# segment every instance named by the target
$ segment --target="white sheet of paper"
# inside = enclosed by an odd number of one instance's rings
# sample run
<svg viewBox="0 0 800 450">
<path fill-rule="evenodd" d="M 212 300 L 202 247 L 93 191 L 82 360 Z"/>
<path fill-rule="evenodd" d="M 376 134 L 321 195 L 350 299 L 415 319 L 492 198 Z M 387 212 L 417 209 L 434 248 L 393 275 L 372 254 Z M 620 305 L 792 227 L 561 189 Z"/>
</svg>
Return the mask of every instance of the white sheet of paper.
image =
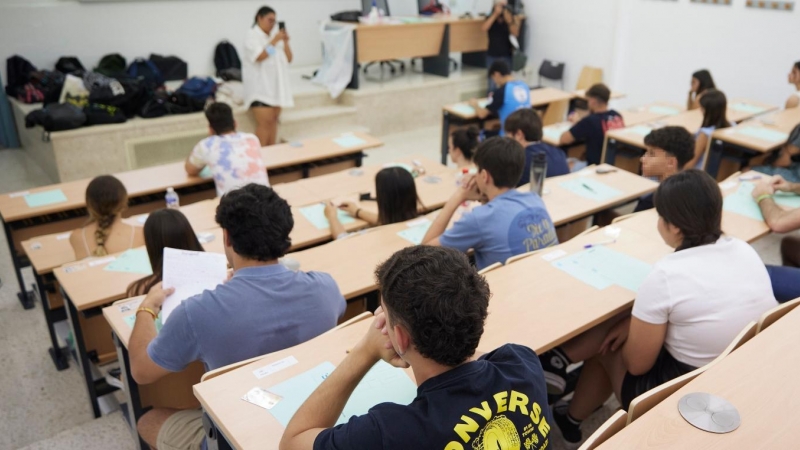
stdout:
<svg viewBox="0 0 800 450">
<path fill-rule="evenodd" d="M 163 288 L 174 288 L 175 292 L 167 298 L 162 307 L 162 324 L 166 322 L 172 311 L 183 301 L 204 291 L 213 289 L 227 279 L 227 261 L 225 255 L 221 254 L 180 250 L 165 247 L 163 263 Z"/>
</svg>

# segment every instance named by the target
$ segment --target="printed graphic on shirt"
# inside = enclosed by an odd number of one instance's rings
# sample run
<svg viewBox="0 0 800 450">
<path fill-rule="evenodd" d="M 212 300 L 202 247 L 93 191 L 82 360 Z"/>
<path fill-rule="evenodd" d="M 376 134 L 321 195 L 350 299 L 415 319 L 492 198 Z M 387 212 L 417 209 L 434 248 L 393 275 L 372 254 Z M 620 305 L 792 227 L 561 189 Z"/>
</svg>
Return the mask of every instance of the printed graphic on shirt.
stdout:
<svg viewBox="0 0 800 450">
<path fill-rule="evenodd" d="M 250 183 L 269 185 L 265 166 L 261 157 L 260 144 L 255 136 L 241 133 L 219 136 L 212 136 L 200 142 L 193 151 L 190 158 L 190 162 L 197 167 L 208 166 L 212 172 L 219 196 L 232 190 Z"/>
<path fill-rule="evenodd" d="M 556 232 L 551 220 L 546 216 L 539 212 L 531 210 L 526 210 L 517 214 L 517 215 L 511 223 L 508 234 L 509 238 L 508 245 L 512 252 L 516 254 L 524 253 L 548 247 L 558 243 Z"/>
<path fill-rule="evenodd" d="M 530 400 L 526 394 L 512 390 L 499 392 L 493 395 L 491 400 L 483 402 L 465 412 L 453 429 L 455 436 L 444 448 L 444 450 L 542 450 L 548 448 L 550 427 L 543 413 L 542 406 L 538 403 Z"/>
<path fill-rule="evenodd" d="M 520 85 L 515 85 L 512 90 L 512 94 L 515 100 L 520 103 L 524 104 L 529 101 L 529 87 Z"/>
</svg>

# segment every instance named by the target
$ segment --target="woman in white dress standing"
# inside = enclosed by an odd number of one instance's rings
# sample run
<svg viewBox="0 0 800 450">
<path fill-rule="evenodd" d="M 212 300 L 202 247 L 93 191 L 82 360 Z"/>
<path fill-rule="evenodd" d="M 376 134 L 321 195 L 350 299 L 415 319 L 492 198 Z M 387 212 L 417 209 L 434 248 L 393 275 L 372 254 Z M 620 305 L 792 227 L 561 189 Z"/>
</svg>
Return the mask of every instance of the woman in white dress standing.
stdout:
<svg viewBox="0 0 800 450">
<path fill-rule="evenodd" d="M 286 30 L 276 26 L 276 13 L 271 7 L 263 6 L 258 10 L 253 27 L 248 31 L 245 41 L 245 59 L 243 63 L 243 80 L 245 91 L 245 101 L 253 113 L 257 125 L 255 133 L 263 146 L 276 144 L 278 122 L 282 109 L 294 106 L 290 83 L 288 66 L 294 59 Z"/>
</svg>

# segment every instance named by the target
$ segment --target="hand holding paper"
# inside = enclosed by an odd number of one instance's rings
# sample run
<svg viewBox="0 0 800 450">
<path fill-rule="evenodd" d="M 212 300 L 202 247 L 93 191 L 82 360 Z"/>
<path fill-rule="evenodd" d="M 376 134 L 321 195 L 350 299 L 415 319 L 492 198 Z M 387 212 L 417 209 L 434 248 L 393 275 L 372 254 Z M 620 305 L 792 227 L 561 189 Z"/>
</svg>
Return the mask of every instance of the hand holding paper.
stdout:
<svg viewBox="0 0 800 450">
<path fill-rule="evenodd" d="M 171 312 L 183 301 L 204 291 L 213 289 L 227 280 L 227 261 L 225 255 L 212 253 L 178 250 L 170 248 L 164 248 L 163 288 L 174 288 L 174 293 L 168 296 L 162 306 L 162 321 L 166 323 Z"/>
</svg>

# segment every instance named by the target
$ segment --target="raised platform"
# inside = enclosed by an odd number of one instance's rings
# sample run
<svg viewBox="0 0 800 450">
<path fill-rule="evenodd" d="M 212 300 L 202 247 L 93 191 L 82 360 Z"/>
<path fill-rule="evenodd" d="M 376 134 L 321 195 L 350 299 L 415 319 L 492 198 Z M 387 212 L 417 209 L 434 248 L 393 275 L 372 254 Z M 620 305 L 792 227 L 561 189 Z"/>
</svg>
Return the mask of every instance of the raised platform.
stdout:
<svg viewBox="0 0 800 450">
<path fill-rule="evenodd" d="M 358 91 L 348 90 L 339 99 L 331 99 L 326 90 L 302 77 L 312 74 L 316 67 L 292 68 L 292 83 L 296 106 L 283 112 L 279 129 L 279 139 L 286 141 L 352 130 L 368 131 L 377 136 L 406 131 L 438 124 L 441 106 L 469 98 L 485 95 L 486 85 L 486 70 L 473 68 L 457 71 L 448 78 L 419 73 L 406 60 L 406 72 L 391 76 L 387 70 L 382 75 L 378 67 L 372 68 L 369 74 L 360 73 L 360 87 Z M 38 104 L 27 105 L 11 99 L 12 106 L 22 146 L 55 183 L 87 178 L 106 173 L 115 173 L 139 168 L 136 163 L 145 159 L 136 156 L 138 142 L 147 141 L 147 152 L 153 154 L 153 145 L 163 141 L 165 155 L 174 155 L 175 136 L 185 137 L 194 133 L 200 138 L 207 132 L 208 127 L 203 113 L 197 113 L 151 119 L 134 118 L 123 124 L 96 126 L 61 132 L 45 133 L 41 127 L 27 129 L 23 126 L 26 114 L 42 106 Z M 239 130 L 252 132 L 256 126 L 252 116 L 245 107 L 235 110 Z M 191 146 L 182 142 L 177 144 L 186 146 L 185 155 L 190 152 Z M 173 162 L 175 156 L 166 157 L 162 163 Z"/>
</svg>

